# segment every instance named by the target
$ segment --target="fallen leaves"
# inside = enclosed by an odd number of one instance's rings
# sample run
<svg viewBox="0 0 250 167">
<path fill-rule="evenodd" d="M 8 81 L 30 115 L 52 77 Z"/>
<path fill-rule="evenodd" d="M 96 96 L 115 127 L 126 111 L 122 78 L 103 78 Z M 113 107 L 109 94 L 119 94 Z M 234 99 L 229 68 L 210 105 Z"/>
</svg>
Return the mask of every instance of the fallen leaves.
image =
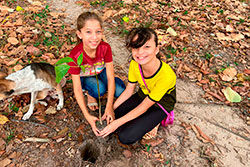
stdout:
<svg viewBox="0 0 250 167">
<path fill-rule="evenodd" d="M 222 91 L 224 94 L 227 100 L 231 102 L 241 102 L 241 100 L 242 100 L 240 95 L 229 87 L 227 87 L 227 88 L 222 90 Z"/>
<path fill-rule="evenodd" d="M 0 124 L 2 125 L 9 121 L 9 119 L 5 116 L 0 114 Z"/>
<path fill-rule="evenodd" d="M 127 150 L 124 150 L 122 154 L 127 158 L 130 158 L 132 155 L 131 151 Z"/>
<path fill-rule="evenodd" d="M 46 109 L 45 114 L 55 114 L 57 111 L 55 107 L 54 106 L 50 106 L 50 107 Z"/>
<path fill-rule="evenodd" d="M 13 45 L 15 45 L 19 43 L 19 41 L 14 37 L 10 37 L 6 40 Z"/>
<path fill-rule="evenodd" d="M 12 161 L 8 158 L 3 159 L 1 162 L 0 160 L 0 165 L 1 167 L 5 167 L 9 165 Z"/>
<path fill-rule="evenodd" d="M 142 145 L 147 145 L 145 144 L 149 145 L 153 146 L 153 147 L 160 144 L 165 140 L 161 138 L 159 139 L 147 139 L 149 140 L 142 139 L 141 142 Z"/>
<path fill-rule="evenodd" d="M 197 138 L 203 142 L 206 143 L 212 143 L 213 145 L 214 141 L 212 140 L 202 131 L 201 130 L 198 126 L 194 124 L 195 125 L 191 125 L 192 130 L 195 132 Z"/>
<path fill-rule="evenodd" d="M 167 32 L 171 34 L 173 36 L 177 36 L 177 34 L 175 30 L 173 28 L 169 27 L 167 30 Z"/>
<path fill-rule="evenodd" d="M 243 35 L 239 33 L 233 33 L 229 35 L 225 35 L 224 33 L 217 32 L 219 33 L 216 33 L 216 35 L 218 39 L 219 40 L 234 41 L 240 41 L 238 40 L 244 39 L 244 35 Z"/>
<path fill-rule="evenodd" d="M 237 70 L 234 68 L 229 68 L 231 67 L 227 68 L 226 68 L 220 76 L 223 81 L 230 81 L 234 79 L 234 78 L 237 74 Z"/>
</svg>

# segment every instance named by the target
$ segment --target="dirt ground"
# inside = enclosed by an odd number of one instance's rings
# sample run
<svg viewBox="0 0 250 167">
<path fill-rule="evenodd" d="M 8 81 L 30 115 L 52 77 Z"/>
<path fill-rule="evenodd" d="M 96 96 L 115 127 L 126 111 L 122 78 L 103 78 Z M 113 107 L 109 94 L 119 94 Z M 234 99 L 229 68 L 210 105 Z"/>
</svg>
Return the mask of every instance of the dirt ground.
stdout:
<svg viewBox="0 0 250 167">
<path fill-rule="evenodd" d="M 74 167 L 92 167 L 96 166 L 115 167 L 159 167 L 163 166 L 200 167 L 218 166 L 229 167 L 243 167 L 250 166 L 250 127 L 244 123 L 237 113 L 237 109 L 222 105 L 209 104 L 206 100 L 202 98 L 203 92 L 200 87 L 188 81 L 177 79 L 177 103 L 175 109 L 175 120 L 174 125 L 168 128 L 160 127 L 156 139 L 149 141 L 138 143 L 131 146 L 126 146 L 119 144 L 115 134 L 105 139 L 95 137 L 80 111 L 76 102 L 73 96 L 71 83 L 67 83 L 64 88 L 65 102 L 65 109 L 53 115 L 47 115 L 48 122 L 45 124 L 36 123 L 31 121 L 23 121 L 13 120 L 0 130 L 8 130 L 15 129 L 15 134 L 20 135 L 8 143 L 4 156 L 0 158 L 0 166 L 9 161 L 8 167 L 15 166 L 29 167 L 33 166 L 42 167 L 53 167 L 57 166 Z M 106 28 L 105 33 L 106 38 L 112 49 L 113 53 L 116 74 L 125 79 L 128 69 L 128 61 L 129 53 L 125 48 L 123 38 L 114 35 L 110 29 Z M 84 10 L 80 6 L 76 5 L 74 0 L 62 1 L 64 0 L 53 0 L 48 2 L 52 9 L 59 11 L 65 8 L 68 15 L 65 20 L 74 26 L 76 17 Z M 45 142 L 27 142 L 20 139 L 26 138 L 37 137 L 41 138 L 46 135 L 54 140 L 49 139 Z M 86 157 L 89 150 L 94 152 L 95 154 Z M 93 158 L 85 161 L 81 159 L 90 157 Z M 0 140 L 0 146 L 5 147 L 1 145 L 4 141 Z"/>
</svg>

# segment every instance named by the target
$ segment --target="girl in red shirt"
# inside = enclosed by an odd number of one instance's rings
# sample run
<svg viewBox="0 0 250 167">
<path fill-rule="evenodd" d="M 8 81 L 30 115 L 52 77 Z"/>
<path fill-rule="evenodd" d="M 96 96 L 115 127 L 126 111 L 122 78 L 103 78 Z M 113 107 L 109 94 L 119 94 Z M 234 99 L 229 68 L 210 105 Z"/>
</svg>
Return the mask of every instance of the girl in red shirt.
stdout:
<svg viewBox="0 0 250 167">
<path fill-rule="evenodd" d="M 69 56 L 75 61 L 68 64 L 71 66 L 68 72 L 72 75 L 72 77 L 74 94 L 79 105 L 86 119 L 90 124 L 95 135 L 99 136 L 99 131 L 96 127 L 95 123 L 98 119 L 97 117 L 93 116 L 88 112 L 87 107 L 84 101 L 83 91 L 86 90 L 88 91 L 88 107 L 93 110 L 98 109 L 98 105 L 96 101 L 98 97 L 97 81 L 96 80 L 95 74 L 97 74 L 99 82 L 100 94 L 102 96 L 108 91 L 107 103 L 104 114 L 102 119 L 106 119 L 108 124 L 114 120 L 113 102 L 114 96 L 117 97 L 125 90 L 125 86 L 122 80 L 114 77 L 114 72 L 111 47 L 108 43 L 102 41 L 103 29 L 102 25 L 102 21 L 98 15 L 94 13 L 90 12 L 84 12 L 78 17 L 77 22 L 77 30 L 76 32 L 80 42 L 78 45 L 73 48 Z M 77 59 L 83 52 L 83 60 L 82 64 L 85 68 L 84 73 L 77 64 Z"/>
</svg>

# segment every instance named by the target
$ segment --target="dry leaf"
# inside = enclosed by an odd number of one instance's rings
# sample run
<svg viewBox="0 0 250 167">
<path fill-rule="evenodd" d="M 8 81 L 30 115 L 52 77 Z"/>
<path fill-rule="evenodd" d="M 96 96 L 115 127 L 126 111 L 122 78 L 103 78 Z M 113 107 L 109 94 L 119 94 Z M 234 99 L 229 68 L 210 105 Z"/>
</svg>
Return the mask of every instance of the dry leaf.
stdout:
<svg viewBox="0 0 250 167">
<path fill-rule="evenodd" d="M 49 38 L 53 36 L 51 34 L 50 32 L 45 32 L 45 37 Z"/>
<path fill-rule="evenodd" d="M 58 111 L 54 108 L 56 107 L 50 106 L 45 112 L 45 114 L 54 114 Z"/>
<path fill-rule="evenodd" d="M 58 131 L 58 135 L 61 135 L 67 133 L 69 129 L 70 128 L 66 127 L 64 129 L 59 132 Z"/>
<path fill-rule="evenodd" d="M 134 2 L 131 0 L 123 0 L 124 4 L 132 4 Z"/>
<path fill-rule="evenodd" d="M 241 33 L 237 34 L 233 33 L 235 34 L 231 34 L 231 40 L 234 41 L 238 41 L 242 39 L 244 39 L 244 35 L 240 34 Z"/>
<path fill-rule="evenodd" d="M 51 53 L 44 53 L 41 58 L 46 60 L 55 59 L 55 56 Z"/>
<path fill-rule="evenodd" d="M 224 90 L 221 91 L 224 93 L 224 94 L 227 100 L 231 102 L 241 102 L 241 100 L 242 100 L 240 95 L 229 87 L 228 87 Z"/>
<path fill-rule="evenodd" d="M 224 81 L 229 81 L 233 80 L 233 79 L 236 75 L 237 74 L 237 70 L 234 68 L 229 68 L 231 67 L 227 68 L 223 71 L 223 74 L 220 74 L 221 79 Z"/>
<path fill-rule="evenodd" d="M 50 12 L 50 15 L 55 18 L 58 18 L 60 15 L 60 13 L 52 12 Z"/>
<path fill-rule="evenodd" d="M 220 40 L 230 40 L 230 38 L 223 33 L 216 33 L 216 35 L 219 41 Z"/>
<path fill-rule="evenodd" d="M 215 143 L 203 132 L 202 132 L 200 128 L 195 124 L 194 125 L 195 127 L 199 133 L 200 136 L 206 140 L 212 143 Z"/>
<path fill-rule="evenodd" d="M 177 34 L 173 28 L 169 27 L 167 30 L 167 32 L 171 34 L 173 36 L 177 36 Z"/>
<path fill-rule="evenodd" d="M 245 69 L 244 72 L 246 74 L 250 74 L 250 70 L 249 69 Z"/>
<path fill-rule="evenodd" d="M 225 99 L 219 95 L 215 93 L 210 91 L 206 91 L 206 92 L 219 100 L 223 102 L 224 100 L 225 102 Z"/>
<path fill-rule="evenodd" d="M 23 67 L 23 66 L 19 64 L 15 66 L 14 65 L 14 70 L 17 71 L 21 70 Z"/>
<path fill-rule="evenodd" d="M 0 115 L 0 124 L 2 125 L 9 121 L 9 120 L 6 116 L 2 115 Z"/>
<path fill-rule="evenodd" d="M 31 0 L 29 1 L 32 5 L 37 6 L 41 6 L 42 4 L 42 3 L 38 1 L 33 1 Z"/>
<path fill-rule="evenodd" d="M 108 10 L 104 13 L 103 18 L 103 20 L 105 20 L 110 17 L 113 13 L 113 10 Z"/>
<path fill-rule="evenodd" d="M 227 25 L 226 27 L 226 31 L 229 32 L 234 32 L 234 27 L 231 25 Z"/>
<path fill-rule="evenodd" d="M 6 143 L 1 137 L 0 139 L 0 150 L 4 150 L 5 148 Z"/>
<path fill-rule="evenodd" d="M 10 7 L 0 5 L 0 11 L 3 11 L 14 12 L 14 9 L 8 8 Z"/>
<path fill-rule="evenodd" d="M 8 158 L 3 159 L 5 160 L 0 161 L 0 167 L 5 167 L 11 163 L 12 161 Z"/>
<path fill-rule="evenodd" d="M 10 37 L 6 40 L 13 45 L 15 45 L 19 43 L 19 41 L 14 37 Z"/>
<path fill-rule="evenodd" d="M 160 144 L 165 140 L 163 139 L 147 139 L 149 140 L 142 139 L 141 142 L 142 145 L 144 145 L 148 144 L 149 146 L 149 144 L 153 147 Z"/>
<path fill-rule="evenodd" d="M 124 150 L 122 154 L 127 158 L 130 158 L 132 155 L 131 151 L 127 150 Z"/>
<path fill-rule="evenodd" d="M 40 54 L 40 50 L 37 48 L 31 45 L 32 46 L 29 46 L 26 48 L 27 52 L 28 52 L 32 55 L 39 55 Z"/>
<path fill-rule="evenodd" d="M 115 16 L 125 14 L 131 12 L 127 9 L 123 9 L 121 10 L 117 13 L 112 16 L 115 17 Z"/>
</svg>

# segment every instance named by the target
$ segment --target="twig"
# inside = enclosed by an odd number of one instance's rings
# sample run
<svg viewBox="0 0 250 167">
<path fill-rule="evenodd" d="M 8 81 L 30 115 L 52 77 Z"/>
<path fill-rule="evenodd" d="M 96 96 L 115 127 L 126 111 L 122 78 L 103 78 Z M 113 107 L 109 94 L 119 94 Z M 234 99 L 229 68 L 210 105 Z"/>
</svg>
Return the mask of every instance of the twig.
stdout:
<svg viewBox="0 0 250 167">
<path fill-rule="evenodd" d="M 52 128 L 47 126 L 47 125 L 42 124 L 33 122 L 22 120 L 11 119 L 11 121 L 16 122 L 30 123 L 36 125 L 45 127 L 53 131 L 58 132 L 56 130 Z"/>
<path fill-rule="evenodd" d="M 32 138 L 27 138 L 22 141 L 25 142 L 39 142 L 46 143 L 51 141 L 51 139 L 46 138 L 42 138 L 30 137 Z"/>
</svg>

